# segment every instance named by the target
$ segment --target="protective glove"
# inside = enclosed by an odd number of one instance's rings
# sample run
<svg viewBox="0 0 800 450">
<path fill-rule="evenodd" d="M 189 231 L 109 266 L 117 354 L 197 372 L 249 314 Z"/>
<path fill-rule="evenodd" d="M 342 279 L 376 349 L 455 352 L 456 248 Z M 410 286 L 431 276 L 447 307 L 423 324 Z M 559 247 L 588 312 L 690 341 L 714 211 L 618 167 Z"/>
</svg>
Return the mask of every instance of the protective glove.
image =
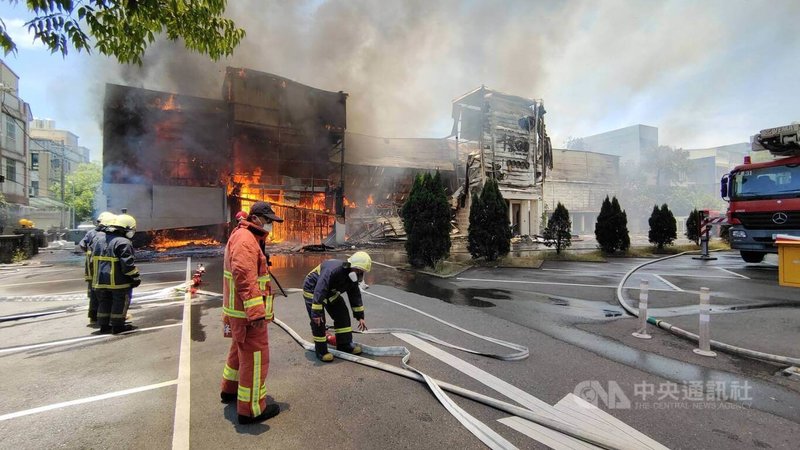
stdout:
<svg viewBox="0 0 800 450">
<path fill-rule="evenodd" d="M 141 279 L 139 278 L 133 278 L 131 284 L 133 288 L 135 288 L 139 287 L 141 283 Z"/>
</svg>

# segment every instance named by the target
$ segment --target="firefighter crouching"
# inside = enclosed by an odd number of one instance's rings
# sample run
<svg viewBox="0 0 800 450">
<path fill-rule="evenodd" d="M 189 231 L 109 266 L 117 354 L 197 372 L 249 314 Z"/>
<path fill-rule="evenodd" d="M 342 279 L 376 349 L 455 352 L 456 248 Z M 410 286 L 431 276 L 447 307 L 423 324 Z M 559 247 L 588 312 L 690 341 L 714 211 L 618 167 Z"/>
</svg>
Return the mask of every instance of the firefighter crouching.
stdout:
<svg viewBox="0 0 800 450">
<path fill-rule="evenodd" d="M 93 287 L 98 300 L 97 322 L 100 328 L 97 334 L 117 334 L 137 328 L 125 322 L 133 288 L 138 287 L 141 283 L 139 271 L 134 262 L 134 252 L 131 240 L 136 230 L 136 220 L 128 214 L 122 214 L 115 217 L 104 233 L 95 235 L 91 258 L 93 279 Z"/>
<path fill-rule="evenodd" d="M 366 252 L 358 251 L 345 261 L 333 259 L 323 262 L 307 275 L 304 282 L 303 293 L 310 322 L 317 358 L 325 363 L 333 360 L 333 355 L 328 352 L 325 328 L 325 309 L 333 319 L 337 350 L 359 355 L 362 351 L 360 346 L 352 343 L 352 330 L 347 307 L 342 297 L 342 293 L 346 293 L 360 332 L 367 329 L 364 317 L 365 313 L 359 285 L 359 282 L 363 281 L 364 273 L 371 270 L 371 258 Z"/>
<path fill-rule="evenodd" d="M 230 236 L 224 252 L 223 295 L 223 318 L 226 337 L 233 337 L 222 376 L 221 389 L 221 400 L 226 403 L 237 401 L 238 423 L 243 424 L 258 423 L 277 415 L 281 408 L 275 403 L 267 403 L 266 378 L 269 366 L 269 348 L 267 323 L 273 320 L 273 301 L 266 257 L 261 249 L 261 243 L 271 231 L 273 222 L 283 222 L 266 202 L 255 202 L 246 219 L 241 219 Z"/>
<path fill-rule="evenodd" d="M 91 258 L 95 235 L 102 234 L 104 237 L 106 227 L 110 225 L 115 216 L 113 213 L 106 211 L 99 214 L 96 219 L 96 228 L 88 231 L 84 237 L 79 243 L 79 247 L 85 252 L 84 278 L 88 286 L 87 295 L 89 299 L 89 305 L 88 314 L 89 322 L 88 327 L 97 328 L 97 317 L 98 303 L 96 295 L 93 288 L 93 282 L 91 262 Z"/>
</svg>

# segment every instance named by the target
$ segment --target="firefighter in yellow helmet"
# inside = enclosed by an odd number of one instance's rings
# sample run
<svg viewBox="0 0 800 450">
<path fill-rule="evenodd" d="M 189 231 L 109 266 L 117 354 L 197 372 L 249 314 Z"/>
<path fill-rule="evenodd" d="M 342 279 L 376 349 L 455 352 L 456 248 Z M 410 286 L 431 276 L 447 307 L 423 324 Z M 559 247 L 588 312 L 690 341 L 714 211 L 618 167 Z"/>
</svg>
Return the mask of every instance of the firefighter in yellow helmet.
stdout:
<svg viewBox="0 0 800 450">
<path fill-rule="evenodd" d="M 116 334 L 135 329 L 135 327 L 125 322 L 133 288 L 138 287 L 141 283 L 139 271 L 134 262 L 134 251 L 131 240 L 136 232 L 136 220 L 128 214 L 122 214 L 115 217 L 106 230 L 103 236 L 97 235 L 94 240 L 91 259 L 93 279 L 93 287 L 98 299 L 98 308 L 97 321 L 100 328 L 97 334 Z"/>
<path fill-rule="evenodd" d="M 87 295 L 89 299 L 89 308 L 88 313 L 89 323 L 87 326 L 94 328 L 98 327 L 97 322 L 97 315 L 98 303 L 96 295 L 92 286 L 91 257 L 92 251 L 92 247 L 95 237 L 102 232 L 104 238 L 106 227 L 110 225 L 115 216 L 112 212 L 104 211 L 97 216 L 96 221 L 96 228 L 88 231 L 84 237 L 79 243 L 79 247 L 85 252 L 85 262 L 84 279 L 87 281 L 88 287 Z"/>
<path fill-rule="evenodd" d="M 305 277 L 303 293 L 314 339 L 316 356 L 323 362 L 333 361 L 333 355 L 328 352 L 325 328 L 325 310 L 333 318 L 337 350 L 359 355 L 362 351 L 361 346 L 352 343 L 352 330 L 347 308 L 341 294 L 346 293 L 360 332 L 366 330 L 365 313 L 359 285 L 365 273 L 370 271 L 372 263 L 370 256 L 366 252 L 360 251 L 354 254 L 346 261 L 331 259 L 320 264 Z"/>
</svg>

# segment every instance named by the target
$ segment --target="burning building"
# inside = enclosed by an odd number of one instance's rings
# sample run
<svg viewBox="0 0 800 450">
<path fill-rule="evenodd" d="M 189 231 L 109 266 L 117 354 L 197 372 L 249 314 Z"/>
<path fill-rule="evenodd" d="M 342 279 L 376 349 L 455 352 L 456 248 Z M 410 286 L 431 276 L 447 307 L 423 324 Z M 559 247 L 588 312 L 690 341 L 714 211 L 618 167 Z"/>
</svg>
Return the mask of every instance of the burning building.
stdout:
<svg viewBox="0 0 800 450">
<path fill-rule="evenodd" d="M 191 237 L 223 240 L 229 223 L 237 211 L 248 208 L 255 201 L 268 200 L 287 221 L 274 227 L 273 240 L 288 240 L 301 243 L 318 243 L 332 233 L 344 215 L 343 175 L 347 93 L 315 89 L 275 75 L 244 69 L 228 68 L 222 88 L 222 99 L 208 99 L 107 84 L 104 112 L 103 188 L 108 209 L 117 211 L 125 208 L 137 218 L 139 230 L 158 231 L 157 238 L 169 240 Z"/>
<path fill-rule="evenodd" d="M 104 191 L 107 209 L 118 211 L 125 208 L 136 217 L 140 228 L 161 247 L 186 244 L 190 241 L 223 242 L 235 213 L 262 199 L 269 202 L 286 221 L 273 227 L 272 240 L 308 244 L 343 242 L 347 237 L 359 241 L 403 235 L 399 212 L 418 172 L 439 170 L 451 193 L 460 231 L 466 231 L 470 194 L 481 187 L 488 176 L 497 179 L 510 207 L 510 220 L 516 234 L 536 234 L 542 210 L 542 186 L 547 170 L 552 167 L 552 152 L 544 126 L 542 102 L 478 88 L 453 102 L 454 134 L 442 139 L 384 138 L 346 132 L 346 93 L 323 91 L 271 74 L 245 69 L 227 68 L 220 99 L 201 98 L 107 84 L 104 111 Z M 345 212 L 349 223 L 345 235 Z"/>
</svg>

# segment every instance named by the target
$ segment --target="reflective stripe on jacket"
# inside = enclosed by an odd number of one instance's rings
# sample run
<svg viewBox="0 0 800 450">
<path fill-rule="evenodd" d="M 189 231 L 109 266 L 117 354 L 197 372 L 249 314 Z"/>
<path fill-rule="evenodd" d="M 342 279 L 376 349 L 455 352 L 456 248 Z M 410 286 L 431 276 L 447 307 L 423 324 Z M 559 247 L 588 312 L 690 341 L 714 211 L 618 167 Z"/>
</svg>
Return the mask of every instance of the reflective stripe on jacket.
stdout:
<svg viewBox="0 0 800 450">
<path fill-rule="evenodd" d="M 129 289 L 134 278 L 139 278 L 139 271 L 134 262 L 134 251 L 130 240 L 123 236 L 114 234 L 99 233 L 94 236 L 92 251 L 90 256 L 92 277 L 92 288 L 97 289 Z"/>
<path fill-rule="evenodd" d="M 223 278 L 223 313 L 231 325 L 231 329 L 234 339 L 240 342 L 244 341 L 247 323 L 259 319 L 273 320 L 273 298 L 271 294 L 270 279 L 267 268 L 266 258 L 259 245 L 259 239 L 266 234 L 262 231 L 257 238 L 256 234 L 260 229 L 244 219 L 232 233 L 225 248 Z"/>
<path fill-rule="evenodd" d="M 96 229 L 89 230 L 81 240 L 79 243 L 79 247 L 83 250 L 85 254 L 84 271 L 84 279 L 90 282 L 92 281 L 91 258 L 92 250 L 92 246 L 94 238 L 99 231 L 99 228 L 94 228 Z"/>
<path fill-rule="evenodd" d="M 350 268 L 345 266 L 347 261 L 333 259 L 325 261 L 319 265 L 306 276 L 303 287 L 305 301 L 311 304 L 312 312 L 321 314 L 326 303 L 336 300 L 342 293 L 346 293 L 355 319 L 359 320 L 364 318 L 364 307 L 358 282 L 354 282 L 349 278 Z"/>
</svg>

